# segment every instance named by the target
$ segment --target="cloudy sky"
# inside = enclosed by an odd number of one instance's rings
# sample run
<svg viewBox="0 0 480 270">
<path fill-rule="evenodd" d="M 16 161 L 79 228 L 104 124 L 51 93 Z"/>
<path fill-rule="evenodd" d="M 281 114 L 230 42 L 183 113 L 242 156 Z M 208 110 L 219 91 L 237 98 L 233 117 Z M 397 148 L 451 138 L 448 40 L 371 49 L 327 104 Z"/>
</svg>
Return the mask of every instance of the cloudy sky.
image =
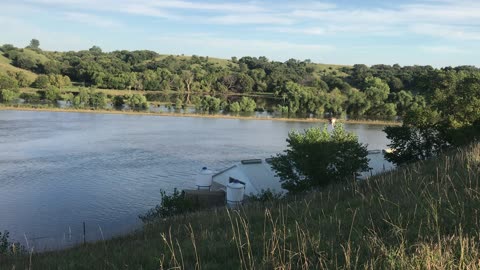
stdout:
<svg viewBox="0 0 480 270">
<path fill-rule="evenodd" d="M 162 0 L 0 0 L 0 44 L 8 43 L 23 47 L 33 38 L 40 39 L 42 49 L 61 51 L 87 49 L 94 45 L 100 46 L 105 51 L 124 49 L 149 49 L 165 54 L 205 55 L 226 58 L 233 56 L 266 56 L 270 59 L 283 61 L 290 58 L 309 59 L 315 62 L 338 64 L 393 64 L 398 63 L 402 65 L 427 64 L 437 66 L 480 65 L 480 0 L 365 0 L 311 1 L 307 0 L 289 1 L 284 0 L 272 1 Z"/>
</svg>

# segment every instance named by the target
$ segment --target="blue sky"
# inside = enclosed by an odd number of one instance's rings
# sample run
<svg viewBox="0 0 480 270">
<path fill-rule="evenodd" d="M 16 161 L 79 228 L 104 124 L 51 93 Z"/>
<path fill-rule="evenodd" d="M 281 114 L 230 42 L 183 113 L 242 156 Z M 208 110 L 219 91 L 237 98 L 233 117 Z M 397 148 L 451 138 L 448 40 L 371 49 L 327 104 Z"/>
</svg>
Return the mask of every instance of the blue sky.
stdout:
<svg viewBox="0 0 480 270">
<path fill-rule="evenodd" d="M 205 55 L 224 58 L 247 56 L 265 56 L 273 60 L 283 61 L 290 58 L 309 59 L 315 62 L 337 64 L 385 64 L 449 66 L 464 65 L 480 65 L 480 0 L 420 0 L 396 1 L 390 0 L 288 1 L 282 0 L 278 1 L 144 0 L 0 0 L 0 44 L 8 43 L 23 47 L 33 38 L 40 39 L 42 49 L 63 51 L 87 49 L 94 45 L 100 46 L 104 51 L 148 49 L 164 54 Z"/>
</svg>

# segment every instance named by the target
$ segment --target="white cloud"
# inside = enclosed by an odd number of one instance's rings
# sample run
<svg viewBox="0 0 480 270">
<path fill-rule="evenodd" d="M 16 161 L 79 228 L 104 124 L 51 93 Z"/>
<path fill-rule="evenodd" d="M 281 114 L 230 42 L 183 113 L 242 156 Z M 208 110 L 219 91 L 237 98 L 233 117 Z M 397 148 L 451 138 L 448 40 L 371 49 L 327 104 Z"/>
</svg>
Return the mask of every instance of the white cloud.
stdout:
<svg viewBox="0 0 480 270">
<path fill-rule="evenodd" d="M 444 25 L 426 24 L 417 24 L 410 27 L 411 31 L 418 34 L 426 35 L 448 39 L 459 40 L 463 40 L 480 41 L 480 30 L 477 26 L 475 28 L 467 26 Z"/>
<path fill-rule="evenodd" d="M 171 0 L 169 1 L 160 1 L 152 3 L 152 6 L 166 8 L 181 9 L 204 10 L 214 11 L 233 12 L 237 13 L 240 12 L 261 12 L 266 10 L 255 3 L 213 3 L 201 2 L 181 1 Z"/>
<path fill-rule="evenodd" d="M 292 19 L 284 16 L 267 14 L 247 14 L 243 15 L 233 15 L 217 16 L 209 18 L 204 22 L 223 24 L 231 25 L 236 24 L 234 25 L 249 24 L 254 24 L 261 25 L 259 24 L 277 25 L 279 24 L 284 25 L 289 24 L 293 24 L 296 22 Z"/>
<path fill-rule="evenodd" d="M 297 1 L 250 0 L 238 1 L 201 0 L 197 1 L 187 0 L 26 0 L 22 6 L 42 8 L 54 7 L 62 12 L 72 12 L 79 13 L 69 18 L 74 21 L 93 24 L 103 27 L 110 27 L 119 23 L 105 17 L 101 14 L 123 14 L 158 18 L 190 24 L 257 26 L 253 30 L 269 32 L 288 33 L 305 36 L 338 35 L 355 37 L 404 36 L 414 35 L 444 39 L 468 41 L 480 41 L 480 0 L 420 0 L 413 4 L 407 4 L 401 3 L 374 7 L 370 5 L 354 7 L 348 4 L 336 4 L 332 1 L 301 0 Z"/>
<path fill-rule="evenodd" d="M 442 54 L 461 54 L 468 53 L 468 51 L 466 51 L 463 49 L 455 47 L 447 46 L 419 46 L 420 50 L 427 53 Z"/>
<path fill-rule="evenodd" d="M 97 16 L 90 14 L 75 12 L 68 12 L 64 14 L 65 19 L 71 21 L 83 24 L 91 25 L 96 27 L 109 28 L 113 28 L 122 26 L 122 25 L 119 21 L 113 20 L 109 18 Z"/>
<path fill-rule="evenodd" d="M 52 31 L 43 29 L 35 25 L 14 17 L 8 16 L 0 16 L 0 25 L 6 25 L 10 26 L 2 30 L 2 35 L 0 35 L 0 44 L 7 43 L 20 47 L 26 47 L 32 38 L 36 38 L 40 40 L 40 48 L 48 50 L 57 50 L 60 48 L 63 50 L 80 50 L 92 45 L 94 42 L 76 34 L 70 32 Z"/>
<path fill-rule="evenodd" d="M 290 58 L 303 59 L 312 59 L 316 61 L 321 61 L 323 56 L 336 50 L 335 47 L 327 44 L 304 43 L 300 43 L 289 41 L 277 41 L 257 39 L 250 39 L 228 38 L 220 37 L 207 34 L 206 35 L 199 34 L 195 35 L 173 35 L 151 38 L 151 44 L 161 44 L 163 50 L 167 49 L 169 53 L 176 54 L 188 54 L 207 55 L 219 57 L 228 58 L 235 55 L 240 56 L 250 55 L 251 56 L 271 56 L 275 55 L 279 59 L 286 60 Z M 214 50 L 215 54 L 208 53 Z"/>
</svg>

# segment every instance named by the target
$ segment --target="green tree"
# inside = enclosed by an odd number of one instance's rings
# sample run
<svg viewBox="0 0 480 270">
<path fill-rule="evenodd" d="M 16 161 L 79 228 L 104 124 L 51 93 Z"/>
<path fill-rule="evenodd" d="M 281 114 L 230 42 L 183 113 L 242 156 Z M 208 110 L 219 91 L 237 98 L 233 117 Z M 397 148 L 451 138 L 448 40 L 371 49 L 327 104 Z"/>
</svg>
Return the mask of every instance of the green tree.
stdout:
<svg viewBox="0 0 480 270">
<path fill-rule="evenodd" d="M 0 90 L 3 89 L 14 89 L 18 87 L 18 81 L 10 76 L 0 73 Z"/>
<path fill-rule="evenodd" d="M 480 137 L 480 73 L 476 72 L 466 74 L 462 72 L 453 73 L 447 70 L 443 75 L 439 77 L 438 87 L 431 97 L 431 105 L 425 107 L 419 106 L 412 108 L 407 112 L 401 127 L 387 127 L 384 130 L 391 141 L 389 147 L 393 149 L 393 152 L 385 154 L 385 158 L 397 164 L 407 163 L 430 158 L 437 155 L 446 149 L 450 147 L 460 146 L 468 143 Z"/>
<path fill-rule="evenodd" d="M 48 86 L 46 90 L 45 91 L 45 99 L 50 102 L 53 103 L 57 101 L 57 100 L 61 98 L 61 96 L 60 89 L 54 86 Z"/>
<path fill-rule="evenodd" d="M 106 106 L 106 95 L 102 92 L 96 91 L 92 91 L 89 93 L 90 95 L 89 103 L 90 107 L 91 107 L 95 109 L 104 109 Z"/>
<path fill-rule="evenodd" d="M 368 115 L 373 116 L 378 115 L 382 115 L 385 109 L 384 105 L 390 93 L 390 89 L 387 83 L 383 82 L 380 78 L 377 78 L 370 76 L 365 79 L 365 86 L 366 84 L 365 92 L 366 98 L 370 104 L 370 108 L 367 113 Z"/>
<path fill-rule="evenodd" d="M 125 100 L 127 105 L 133 110 L 143 110 L 147 109 L 149 105 L 147 101 L 145 96 L 140 94 L 129 94 L 124 96 L 124 100 Z"/>
<path fill-rule="evenodd" d="M 387 138 L 391 140 L 389 147 L 394 151 L 385 153 L 385 158 L 389 161 L 398 164 L 413 162 L 420 160 L 424 160 L 432 157 L 447 147 L 447 142 L 441 137 L 443 137 L 439 128 L 440 114 L 430 108 L 421 108 L 407 112 L 401 127 L 392 126 L 384 128 Z"/>
<path fill-rule="evenodd" d="M 2 89 L 4 90 L 0 90 L 0 97 L 2 102 L 5 103 L 10 103 L 15 100 L 19 97 L 19 93 L 17 91 L 6 89 Z"/>
<path fill-rule="evenodd" d="M 239 103 L 238 102 L 235 102 L 231 103 L 228 107 L 228 111 L 235 113 L 237 113 L 241 111 L 241 107 Z"/>
<path fill-rule="evenodd" d="M 25 72 L 16 72 L 15 75 L 15 79 L 17 80 L 19 88 L 20 87 L 27 87 L 31 85 L 32 83 L 32 82 L 26 74 Z"/>
<path fill-rule="evenodd" d="M 239 104 L 241 111 L 247 112 L 251 112 L 255 111 L 256 107 L 256 102 L 252 98 L 246 97 L 242 97 Z"/>
<path fill-rule="evenodd" d="M 51 85 L 50 82 L 49 76 L 45 75 L 39 75 L 35 80 L 33 83 L 33 87 L 36 88 L 41 89 L 45 89 L 49 86 Z"/>
<path fill-rule="evenodd" d="M 179 98 L 177 98 L 175 104 L 175 109 L 179 110 L 180 109 L 183 107 L 183 100 Z"/>
<path fill-rule="evenodd" d="M 359 143 L 357 136 L 352 133 L 347 132 L 342 125 L 336 125 L 332 132 L 329 133 L 326 126 L 322 129 L 317 127 L 313 127 L 308 129 L 303 133 L 295 131 L 290 132 L 287 139 L 288 146 L 284 153 L 278 155 L 272 158 L 272 166 L 282 181 L 282 187 L 291 192 L 300 192 L 325 186 L 331 183 L 352 179 L 360 172 L 369 170 L 368 166 L 367 149 L 366 145 Z"/>
<path fill-rule="evenodd" d="M 208 96 L 203 97 L 201 101 L 200 108 L 201 111 L 210 112 L 216 112 L 221 110 L 222 108 L 222 103 L 220 99 L 218 98 L 207 95 Z"/>
<path fill-rule="evenodd" d="M 27 47 L 31 49 L 38 50 L 40 46 L 40 43 L 38 39 L 32 39 Z"/>
</svg>

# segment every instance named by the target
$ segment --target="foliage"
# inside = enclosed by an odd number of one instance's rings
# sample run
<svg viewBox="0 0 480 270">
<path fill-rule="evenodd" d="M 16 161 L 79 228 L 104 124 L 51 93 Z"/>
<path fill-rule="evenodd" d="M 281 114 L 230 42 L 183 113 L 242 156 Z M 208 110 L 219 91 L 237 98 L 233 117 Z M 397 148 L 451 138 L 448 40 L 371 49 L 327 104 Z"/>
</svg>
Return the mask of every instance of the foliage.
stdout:
<svg viewBox="0 0 480 270">
<path fill-rule="evenodd" d="M 176 189 L 174 189 L 173 193 L 168 196 L 164 190 L 160 190 L 161 200 L 161 204 L 150 210 L 146 213 L 144 215 L 140 215 L 139 218 L 145 223 L 153 222 L 163 218 L 184 214 L 195 211 L 197 209 L 193 202 L 189 200 L 185 199 L 184 194 L 180 192 Z"/>
<path fill-rule="evenodd" d="M 19 93 L 17 91 L 6 89 L 2 89 L 4 90 L 0 90 L 0 100 L 5 103 L 10 103 L 15 100 L 19 97 Z"/>
<path fill-rule="evenodd" d="M 71 85 L 71 81 L 90 87 L 139 91 L 160 91 L 164 94 L 175 93 L 185 106 L 193 105 L 204 111 L 216 111 L 224 108 L 233 112 L 238 111 L 234 103 L 239 102 L 242 106 L 242 99 L 237 96 L 264 94 L 270 101 L 268 110 L 276 109 L 291 116 L 328 115 L 383 118 L 404 117 L 409 110 L 434 105 L 431 101 L 433 97 L 449 96 L 449 91 L 458 87 L 449 87 L 457 84 L 465 74 L 480 74 L 477 68 L 469 66 L 450 67 L 439 69 L 428 66 L 375 65 L 370 67 L 359 64 L 352 67 L 315 64 L 308 59 L 303 61 L 291 59 L 284 62 L 272 61 L 264 57 L 246 57 L 224 60 L 198 56 L 189 57 L 160 55 L 149 50 L 103 52 L 97 45 L 82 51 L 58 52 L 41 51 L 35 43 L 23 49 L 7 44 L 0 47 L 9 66 L 16 72 L 23 69 L 25 74 L 11 75 L 20 87 L 27 87 L 29 82 L 24 75 L 28 74 L 32 82 L 36 75 L 25 70 L 32 71 L 40 75 L 32 86 L 43 90 L 51 84 L 61 89 Z M 240 111 L 252 111 L 253 102 L 249 101 Z M 179 103 L 174 99 L 165 102 Z M 220 98 L 220 107 L 217 101 L 213 98 Z"/>
<path fill-rule="evenodd" d="M 16 79 L 12 78 L 12 77 L 5 74 L 1 74 L 0 72 L 0 90 L 3 89 L 13 89 L 18 87 L 18 83 Z"/>
<path fill-rule="evenodd" d="M 478 269 L 480 254 L 478 234 L 480 227 L 478 220 L 480 185 L 480 145 L 475 144 L 435 159 L 408 165 L 391 172 L 372 177 L 365 181 L 345 182 L 303 195 L 290 196 L 280 201 L 247 204 L 237 210 L 219 208 L 160 219 L 129 234 L 75 248 L 0 259 L 0 269 L 25 269 L 31 265 L 33 269 L 177 269 L 394 269 Z"/>
<path fill-rule="evenodd" d="M 49 77 L 46 75 L 39 75 L 33 83 L 32 86 L 36 88 L 42 89 L 46 89 L 50 84 L 51 86 Z"/>
<path fill-rule="evenodd" d="M 478 126 L 480 119 L 480 75 L 476 72 L 459 72 L 449 71 L 441 75 L 437 84 L 437 88 L 433 90 L 430 99 L 431 106 L 411 106 L 406 114 L 402 127 L 388 127 L 384 129 L 392 143 L 388 146 L 393 148 L 393 152 L 384 154 L 386 158 L 394 163 L 399 164 L 427 159 L 437 155 L 448 148 L 467 144 L 480 137 L 480 130 Z"/>
<path fill-rule="evenodd" d="M 282 182 L 282 187 L 291 192 L 300 192 L 313 189 L 349 179 L 355 179 L 358 173 L 369 169 L 368 165 L 367 150 L 367 146 L 358 142 L 358 138 L 352 133 L 347 132 L 342 125 L 336 125 L 331 134 L 327 129 L 327 125 L 322 129 L 315 127 L 307 129 L 304 133 L 293 131 L 289 133 L 287 140 L 288 145 L 283 154 L 279 154 L 272 158 L 272 167 L 280 178 Z"/>
<path fill-rule="evenodd" d="M 35 49 L 39 49 L 40 43 L 38 39 L 33 39 L 30 41 L 30 45 L 29 43 L 28 48 Z"/>
<path fill-rule="evenodd" d="M 41 98 L 41 95 L 37 93 L 21 93 L 20 96 L 20 98 L 24 99 L 26 103 L 30 103 L 33 104 L 40 102 Z"/>
<path fill-rule="evenodd" d="M 99 92 L 91 91 L 90 94 L 89 104 L 92 108 L 97 109 L 102 109 L 106 107 L 106 96 L 103 92 Z"/>
<path fill-rule="evenodd" d="M 59 98 L 60 100 L 61 96 L 60 89 L 54 86 L 50 86 L 52 85 L 48 86 L 46 90 L 45 91 L 45 99 L 50 102 L 56 102 Z"/>
<path fill-rule="evenodd" d="M 147 109 L 149 105 L 145 97 L 146 96 L 144 96 L 140 94 L 128 94 L 124 96 L 125 104 L 126 104 L 133 110 L 143 110 Z"/>
<path fill-rule="evenodd" d="M 201 111 L 210 112 L 217 112 L 221 110 L 222 108 L 222 103 L 220 99 L 218 98 L 207 95 L 208 96 L 204 96 L 201 100 L 199 108 Z"/>
<path fill-rule="evenodd" d="M 267 202 L 271 202 L 278 201 L 284 198 L 284 194 L 280 193 L 277 193 L 269 189 L 265 190 L 260 190 L 262 191 L 258 194 L 254 195 L 249 195 L 248 199 L 249 201 L 260 202 L 264 203 Z"/>
<path fill-rule="evenodd" d="M 182 108 L 183 106 L 183 100 L 179 98 L 177 98 L 175 102 L 175 109 L 177 109 L 177 110 Z"/>
<path fill-rule="evenodd" d="M 239 103 L 238 102 L 234 102 L 230 104 L 229 103 L 228 110 L 229 111 L 235 113 L 237 113 L 241 111 L 241 107 Z"/>
<path fill-rule="evenodd" d="M 252 112 L 256 109 L 256 105 L 255 101 L 251 98 L 247 97 L 242 97 L 239 104 L 241 111 L 246 112 Z"/>
<path fill-rule="evenodd" d="M 25 250 L 23 246 L 22 246 L 18 243 L 13 243 L 9 241 L 9 232 L 7 231 L 2 232 L 4 233 L 0 232 L 0 258 L 4 257 L 8 255 L 18 255 L 25 254 Z"/>
</svg>

